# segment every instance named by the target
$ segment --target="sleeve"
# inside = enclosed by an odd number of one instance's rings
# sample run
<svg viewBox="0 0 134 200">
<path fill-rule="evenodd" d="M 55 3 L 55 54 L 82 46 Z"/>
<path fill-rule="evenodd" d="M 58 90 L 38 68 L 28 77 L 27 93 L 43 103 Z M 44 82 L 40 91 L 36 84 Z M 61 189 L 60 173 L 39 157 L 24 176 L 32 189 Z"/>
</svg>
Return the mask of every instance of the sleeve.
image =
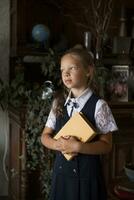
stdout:
<svg viewBox="0 0 134 200">
<path fill-rule="evenodd" d="M 56 121 L 56 117 L 54 111 L 53 113 L 53 109 L 54 103 L 53 103 L 52 107 L 47 119 L 45 126 L 53 129 L 54 131 L 55 129 Z"/>
<path fill-rule="evenodd" d="M 104 100 L 100 99 L 100 101 L 99 99 L 96 105 L 95 114 L 95 118 L 96 126 L 99 132 L 105 134 L 110 132 L 117 131 L 118 129 L 117 125 L 114 118 L 110 108 L 106 102 Z"/>
</svg>

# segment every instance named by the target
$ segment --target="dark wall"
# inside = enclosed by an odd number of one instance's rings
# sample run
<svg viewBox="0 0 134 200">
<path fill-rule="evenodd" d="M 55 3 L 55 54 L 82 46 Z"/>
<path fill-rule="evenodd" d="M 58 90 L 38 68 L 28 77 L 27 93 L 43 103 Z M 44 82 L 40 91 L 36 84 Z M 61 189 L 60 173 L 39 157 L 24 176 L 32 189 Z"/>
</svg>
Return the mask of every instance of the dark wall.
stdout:
<svg viewBox="0 0 134 200">
<path fill-rule="evenodd" d="M 99 14 L 98 19 L 104 20 L 102 19 L 106 17 L 105 11 L 102 16 L 101 12 L 105 6 L 110 0 L 102 0 L 104 1 L 96 0 L 85 0 L 81 1 L 69 0 L 68 1 L 64 0 L 38 0 L 38 2 L 34 0 L 25 1 L 27 0 L 21 0 L 18 5 L 17 12 L 11 17 L 18 20 L 14 23 L 15 25 L 11 35 L 11 41 L 10 46 L 15 47 L 16 45 L 21 55 L 23 49 L 32 48 L 32 44 L 33 40 L 31 34 L 33 26 L 40 23 L 47 25 L 49 28 L 51 33 L 50 36 L 50 46 L 52 47 L 56 45 L 66 45 L 66 42 L 69 47 L 79 43 L 84 43 L 84 31 L 91 31 L 93 36 L 93 41 L 96 36 L 95 35 L 96 30 L 94 27 L 95 23 L 94 19 L 95 13 L 91 5 L 91 1 L 95 2 L 95 9 L 98 2 L 103 2 L 103 6 L 99 9 Z M 134 12 L 134 4 L 133 0 L 112 0 L 113 4 L 112 14 L 108 17 L 110 21 L 108 28 L 106 32 L 110 38 L 118 34 L 120 26 L 120 20 L 121 6 L 124 4 L 127 11 L 127 16 L 128 20 L 126 22 L 128 29 L 128 35 L 130 35 L 132 24 L 131 18 Z M 16 36 L 14 33 L 16 30 L 16 23 L 17 25 L 17 31 Z"/>
<path fill-rule="evenodd" d="M 52 21 L 52 23 L 48 25 L 52 28 L 53 36 L 55 35 L 55 38 L 59 36 L 61 32 L 67 37 L 68 41 L 71 46 L 77 43 L 83 43 L 84 41 L 84 32 L 88 30 L 91 30 L 90 26 L 92 23 L 94 12 L 92 11 L 91 4 L 91 0 L 85 0 L 81 1 L 69 0 L 68 1 L 64 0 L 59 0 L 53 1 L 55 0 L 50 0 L 48 6 L 50 6 L 50 9 L 53 14 L 54 18 L 48 21 Z M 111 37 L 118 35 L 119 30 L 120 26 L 120 22 L 121 8 L 123 4 L 126 7 L 127 17 L 128 18 L 126 22 L 128 27 L 128 35 L 130 35 L 131 27 L 132 25 L 131 18 L 134 12 L 134 1 L 132 0 L 113 0 L 113 9 L 109 26 L 108 31 L 108 35 Z M 104 4 L 110 1 L 108 0 L 103 0 Z M 87 15 L 86 13 L 86 9 L 88 9 L 89 13 Z M 99 2 L 99 0 L 95 0 L 94 2 Z"/>
</svg>

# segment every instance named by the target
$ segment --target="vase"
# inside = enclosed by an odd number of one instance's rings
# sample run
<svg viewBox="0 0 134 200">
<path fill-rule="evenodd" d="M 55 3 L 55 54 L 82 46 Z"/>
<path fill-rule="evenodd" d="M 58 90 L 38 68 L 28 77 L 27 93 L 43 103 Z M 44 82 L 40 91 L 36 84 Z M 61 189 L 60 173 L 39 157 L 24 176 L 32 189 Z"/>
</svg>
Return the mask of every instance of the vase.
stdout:
<svg viewBox="0 0 134 200">
<path fill-rule="evenodd" d="M 102 34 L 100 34 L 96 39 L 95 52 L 95 59 L 98 60 L 102 59 L 102 57 L 103 47 L 102 49 L 103 39 Z"/>
<path fill-rule="evenodd" d="M 84 45 L 89 52 L 91 51 L 91 32 L 87 31 L 85 32 L 84 33 Z"/>
<path fill-rule="evenodd" d="M 119 32 L 119 36 L 122 37 L 126 37 L 127 36 L 127 32 L 126 21 L 126 10 L 124 5 L 122 5 L 121 10 L 120 23 Z"/>
</svg>

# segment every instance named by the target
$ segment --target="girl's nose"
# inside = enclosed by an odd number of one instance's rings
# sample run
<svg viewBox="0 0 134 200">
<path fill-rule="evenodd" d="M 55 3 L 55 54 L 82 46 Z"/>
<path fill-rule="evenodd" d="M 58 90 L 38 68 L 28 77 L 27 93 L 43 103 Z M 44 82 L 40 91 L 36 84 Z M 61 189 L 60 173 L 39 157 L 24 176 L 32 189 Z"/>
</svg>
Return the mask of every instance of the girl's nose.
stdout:
<svg viewBox="0 0 134 200">
<path fill-rule="evenodd" d="M 68 70 L 66 71 L 64 71 L 63 75 L 65 76 L 69 76 L 70 74 Z"/>
</svg>

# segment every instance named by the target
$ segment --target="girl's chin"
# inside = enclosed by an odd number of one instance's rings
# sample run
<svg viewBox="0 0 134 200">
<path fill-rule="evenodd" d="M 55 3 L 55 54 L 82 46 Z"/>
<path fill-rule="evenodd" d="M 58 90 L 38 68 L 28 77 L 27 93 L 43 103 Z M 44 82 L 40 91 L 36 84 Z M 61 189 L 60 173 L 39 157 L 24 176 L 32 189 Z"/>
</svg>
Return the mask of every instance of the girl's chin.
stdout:
<svg viewBox="0 0 134 200">
<path fill-rule="evenodd" d="M 65 83 L 65 86 L 68 88 L 72 88 L 73 84 L 72 86 L 72 83 Z"/>
<path fill-rule="evenodd" d="M 71 89 L 73 87 L 66 85 L 67 90 L 68 89 Z"/>
</svg>

